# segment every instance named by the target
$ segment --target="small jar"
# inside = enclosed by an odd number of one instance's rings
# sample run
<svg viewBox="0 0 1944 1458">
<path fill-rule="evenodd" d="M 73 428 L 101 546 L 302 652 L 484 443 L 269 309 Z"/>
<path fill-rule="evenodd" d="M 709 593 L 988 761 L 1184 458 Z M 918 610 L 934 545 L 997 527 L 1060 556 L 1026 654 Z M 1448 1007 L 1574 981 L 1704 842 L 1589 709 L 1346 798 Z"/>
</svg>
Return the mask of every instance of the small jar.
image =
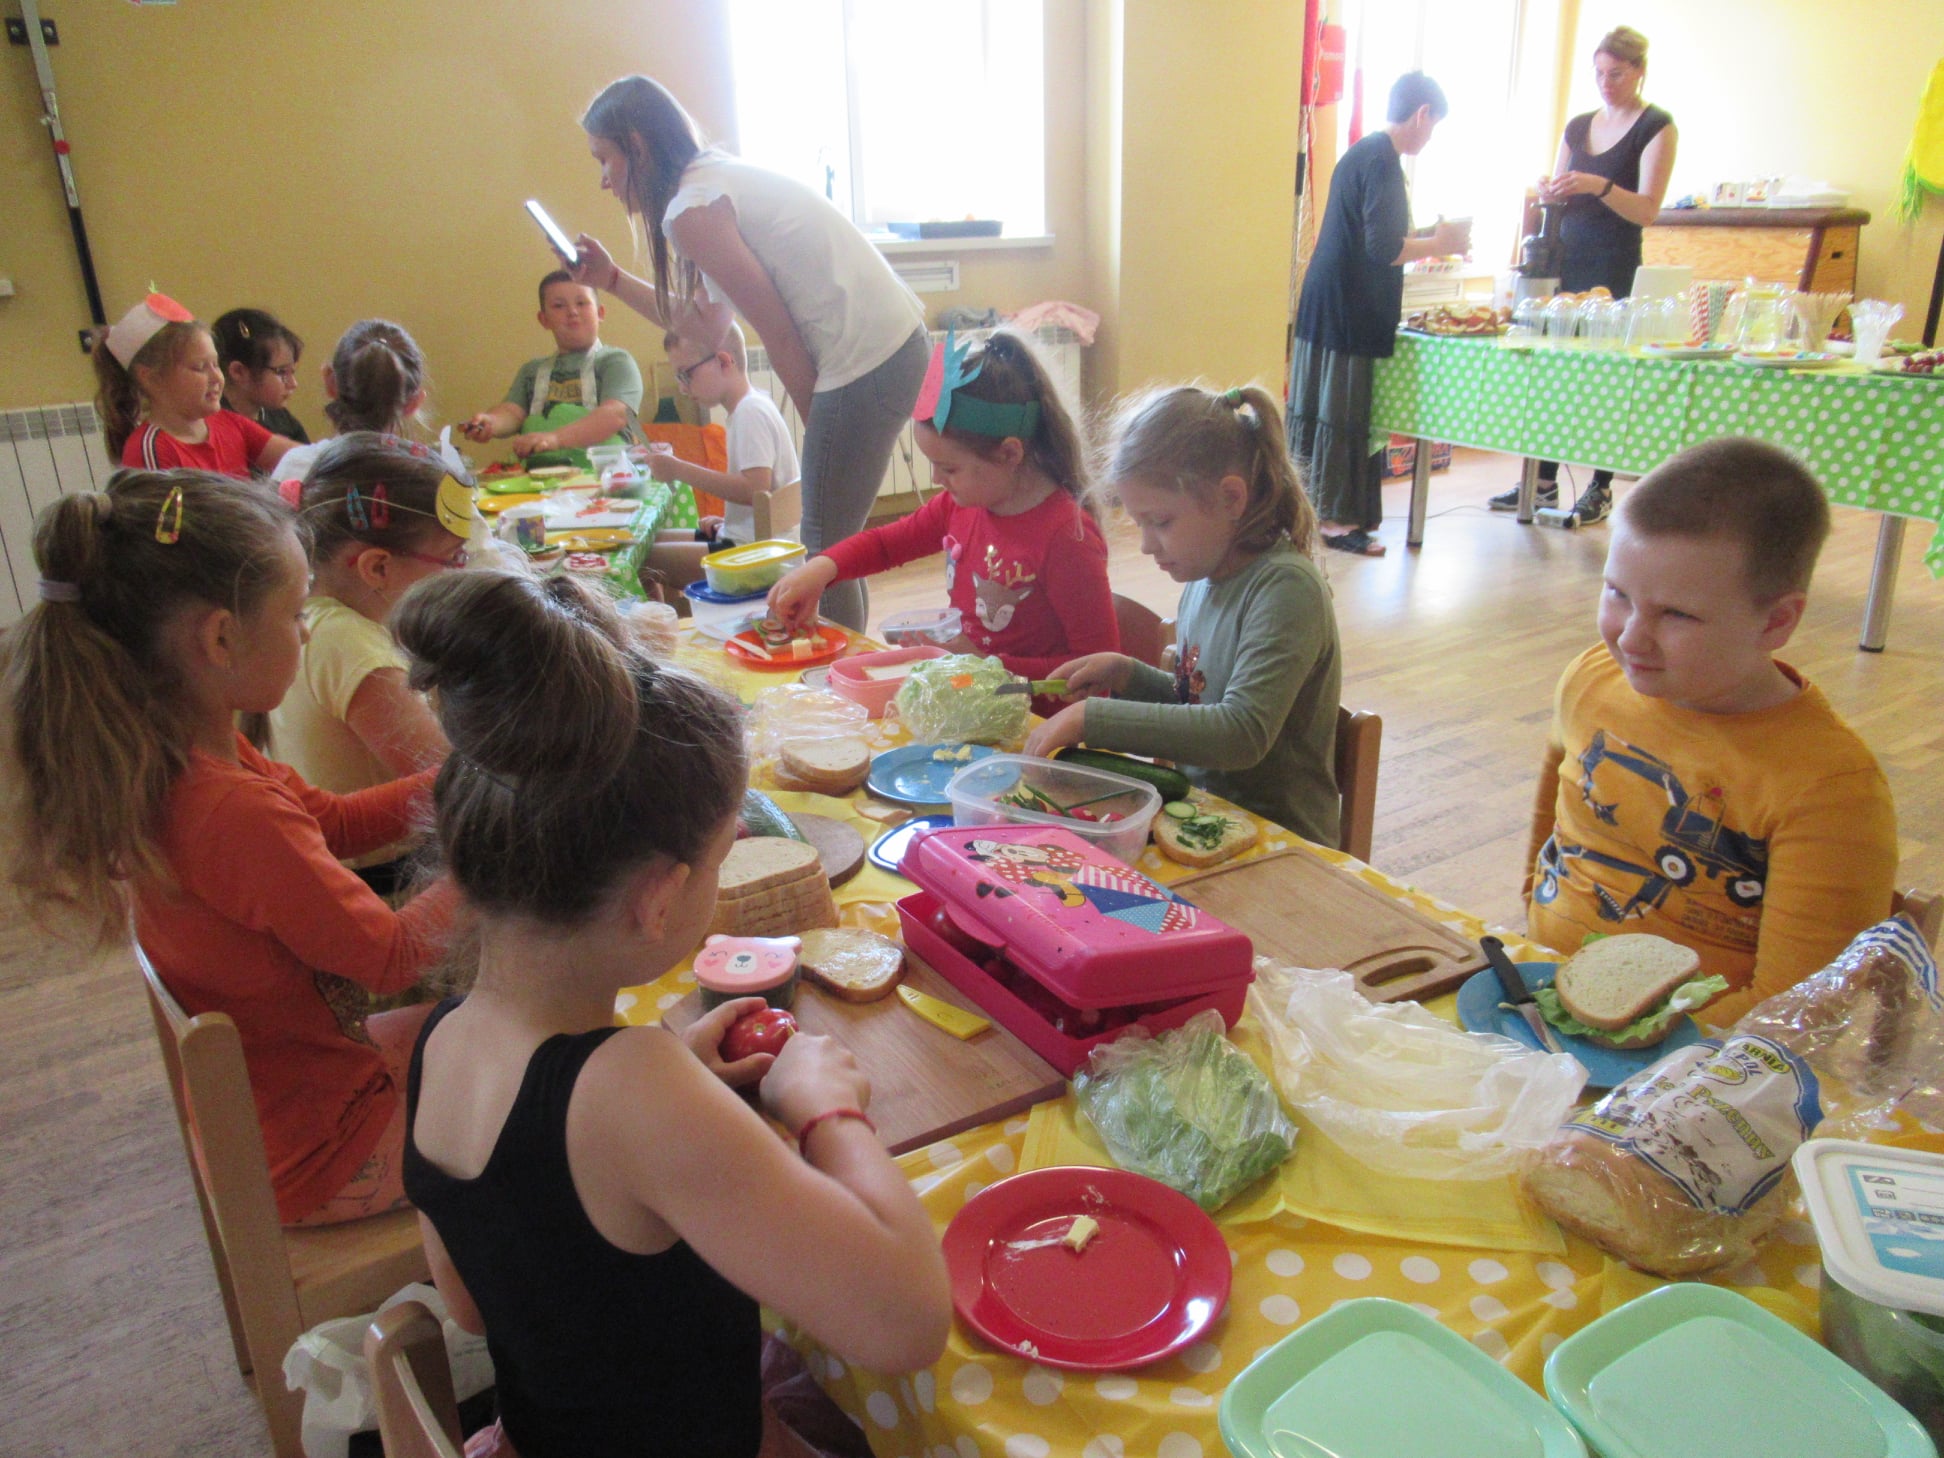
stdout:
<svg viewBox="0 0 1944 1458">
<path fill-rule="evenodd" d="M 707 1011 L 739 997 L 760 996 L 771 1006 L 788 1010 L 793 1004 L 798 982 L 798 959 L 802 940 L 795 936 L 776 938 L 711 935 L 693 961 L 702 1006 Z"/>
</svg>

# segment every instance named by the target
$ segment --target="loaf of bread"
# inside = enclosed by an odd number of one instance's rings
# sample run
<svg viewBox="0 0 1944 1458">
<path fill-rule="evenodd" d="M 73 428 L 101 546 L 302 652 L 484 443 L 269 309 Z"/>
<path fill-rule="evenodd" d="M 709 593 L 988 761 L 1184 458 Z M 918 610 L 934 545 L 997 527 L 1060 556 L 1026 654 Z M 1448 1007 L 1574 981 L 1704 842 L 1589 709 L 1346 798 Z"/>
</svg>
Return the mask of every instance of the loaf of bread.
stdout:
<svg viewBox="0 0 1944 1458">
<path fill-rule="evenodd" d="M 773 772 L 779 787 L 839 797 L 846 795 L 863 783 L 869 774 L 871 755 L 869 747 L 862 739 L 847 736 L 828 739 L 796 742 L 786 746 Z"/>
</svg>

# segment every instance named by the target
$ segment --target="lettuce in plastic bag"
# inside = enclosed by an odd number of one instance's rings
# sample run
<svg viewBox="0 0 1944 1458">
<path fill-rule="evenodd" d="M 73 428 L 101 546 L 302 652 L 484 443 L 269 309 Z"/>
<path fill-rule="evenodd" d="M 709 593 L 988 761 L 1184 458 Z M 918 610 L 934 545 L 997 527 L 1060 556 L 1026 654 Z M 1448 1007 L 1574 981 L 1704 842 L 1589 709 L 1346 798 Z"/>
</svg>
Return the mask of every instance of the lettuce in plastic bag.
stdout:
<svg viewBox="0 0 1944 1458">
<path fill-rule="evenodd" d="M 1096 1048 L 1073 1080 L 1077 1103 L 1120 1166 L 1170 1185 L 1211 1213 L 1282 1164 L 1293 1151 L 1297 1130 L 1283 1110 L 1275 1088 L 1252 1060 L 1227 1040 L 1221 1015 L 1206 1009 L 1175 1029 L 1150 1037 L 1133 1034 Z"/>
<path fill-rule="evenodd" d="M 1030 698 L 1023 694 L 1000 696 L 994 690 L 1015 678 L 996 657 L 949 655 L 914 663 L 894 699 L 897 715 L 918 742 L 965 742 L 997 744 L 1016 738 L 1024 729 L 1030 710 Z"/>
</svg>

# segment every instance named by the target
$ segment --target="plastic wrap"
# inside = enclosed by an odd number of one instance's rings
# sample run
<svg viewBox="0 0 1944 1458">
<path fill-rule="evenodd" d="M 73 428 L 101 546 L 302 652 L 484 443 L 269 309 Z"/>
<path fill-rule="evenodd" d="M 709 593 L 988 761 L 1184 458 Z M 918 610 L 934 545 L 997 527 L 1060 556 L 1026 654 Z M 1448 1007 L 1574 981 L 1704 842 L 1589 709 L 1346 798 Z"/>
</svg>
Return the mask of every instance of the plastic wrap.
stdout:
<svg viewBox="0 0 1944 1458">
<path fill-rule="evenodd" d="M 831 692 L 799 684 L 786 684 L 762 690 L 756 697 L 747 724 L 749 751 L 753 761 L 776 759 L 791 745 L 848 737 L 868 739 L 871 729 L 868 712 L 861 706 Z"/>
<path fill-rule="evenodd" d="M 1905 1118 L 1944 1124 L 1944 1039 L 1934 959 L 1911 923 L 1896 917 L 1861 934 L 1829 967 L 1752 1008 L 1727 1035 L 1676 1050 L 1612 1090 L 1592 1108 L 1561 1127 L 1536 1156 L 1525 1177 L 1529 1192 L 1560 1224 L 1645 1271 L 1674 1278 L 1740 1264 L 1785 1216 L 1797 1189 L 1789 1158 L 1811 1134 L 1862 1139 L 1901 1126 Z"/>
<path fill-rule="evenodd" d="M 914 665 L 894 699 L 895 712 L 917 742 L 1001 744 L 1021 735 L 1031 710 L 1027 694 L 997 695 L 995 689 L 1015 679 L 996 657 L 949 655 Z"/>
<path fill-rule="evenodd" d="M 1282 1108 L 1274 1087 L 1250 1059 L 1226 1040 L 1224 1019 L 1213 1010 L 1198 1013 L 1179 1027 L 1150 1038 L 1142 1028 L 1095 1049 L 1073 1080 L 1077 1103 L 1120 1166 L 1170 1185 L 1212 1213 L 1291 1155 L 1297 1131 Z"/>
<path fill-rule="evenodd" d="M 1525 1157 L 1545 1143 L 1569 1112 L 1585 1081 L 1585 1070 L 1568 1054 L 1545 1054 L 1498 1035 L 1463 1031 L 1414 1003 L 1371 1004 L 1345 971 L 1292 968 L 1259 957 L 1249 1003 L 1270 1044 L 1279 1086 L 1291 1106 L 1358 1161 L 1388 1174 L 1420 1178 L 1487 1179 L 1514 1174 Z"/>
</svg>

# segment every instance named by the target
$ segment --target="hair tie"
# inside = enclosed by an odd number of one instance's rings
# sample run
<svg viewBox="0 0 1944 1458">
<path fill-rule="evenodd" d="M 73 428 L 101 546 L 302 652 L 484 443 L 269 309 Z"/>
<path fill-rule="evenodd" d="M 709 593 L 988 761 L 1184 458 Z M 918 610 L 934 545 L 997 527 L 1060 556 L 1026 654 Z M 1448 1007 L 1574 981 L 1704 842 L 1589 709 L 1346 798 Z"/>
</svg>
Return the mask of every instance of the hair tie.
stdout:
<svg viewBox="0 0 1944 1458">
<path fill-rule="evenodd" d="M 1233 387 L 1224 392 L 1223 398 L 1230 407 L 1239 409 L 1244 403 L 1242 390 L 1238 387 Z"/>
<path fill-rule="evenodd" d="M 78 583 L 51 579 L 43 577 L 38 580 L 38 593 L 41 601 L 52 603 L 77 603 L 81 601 L 82 593 Z"/>
</svg>

